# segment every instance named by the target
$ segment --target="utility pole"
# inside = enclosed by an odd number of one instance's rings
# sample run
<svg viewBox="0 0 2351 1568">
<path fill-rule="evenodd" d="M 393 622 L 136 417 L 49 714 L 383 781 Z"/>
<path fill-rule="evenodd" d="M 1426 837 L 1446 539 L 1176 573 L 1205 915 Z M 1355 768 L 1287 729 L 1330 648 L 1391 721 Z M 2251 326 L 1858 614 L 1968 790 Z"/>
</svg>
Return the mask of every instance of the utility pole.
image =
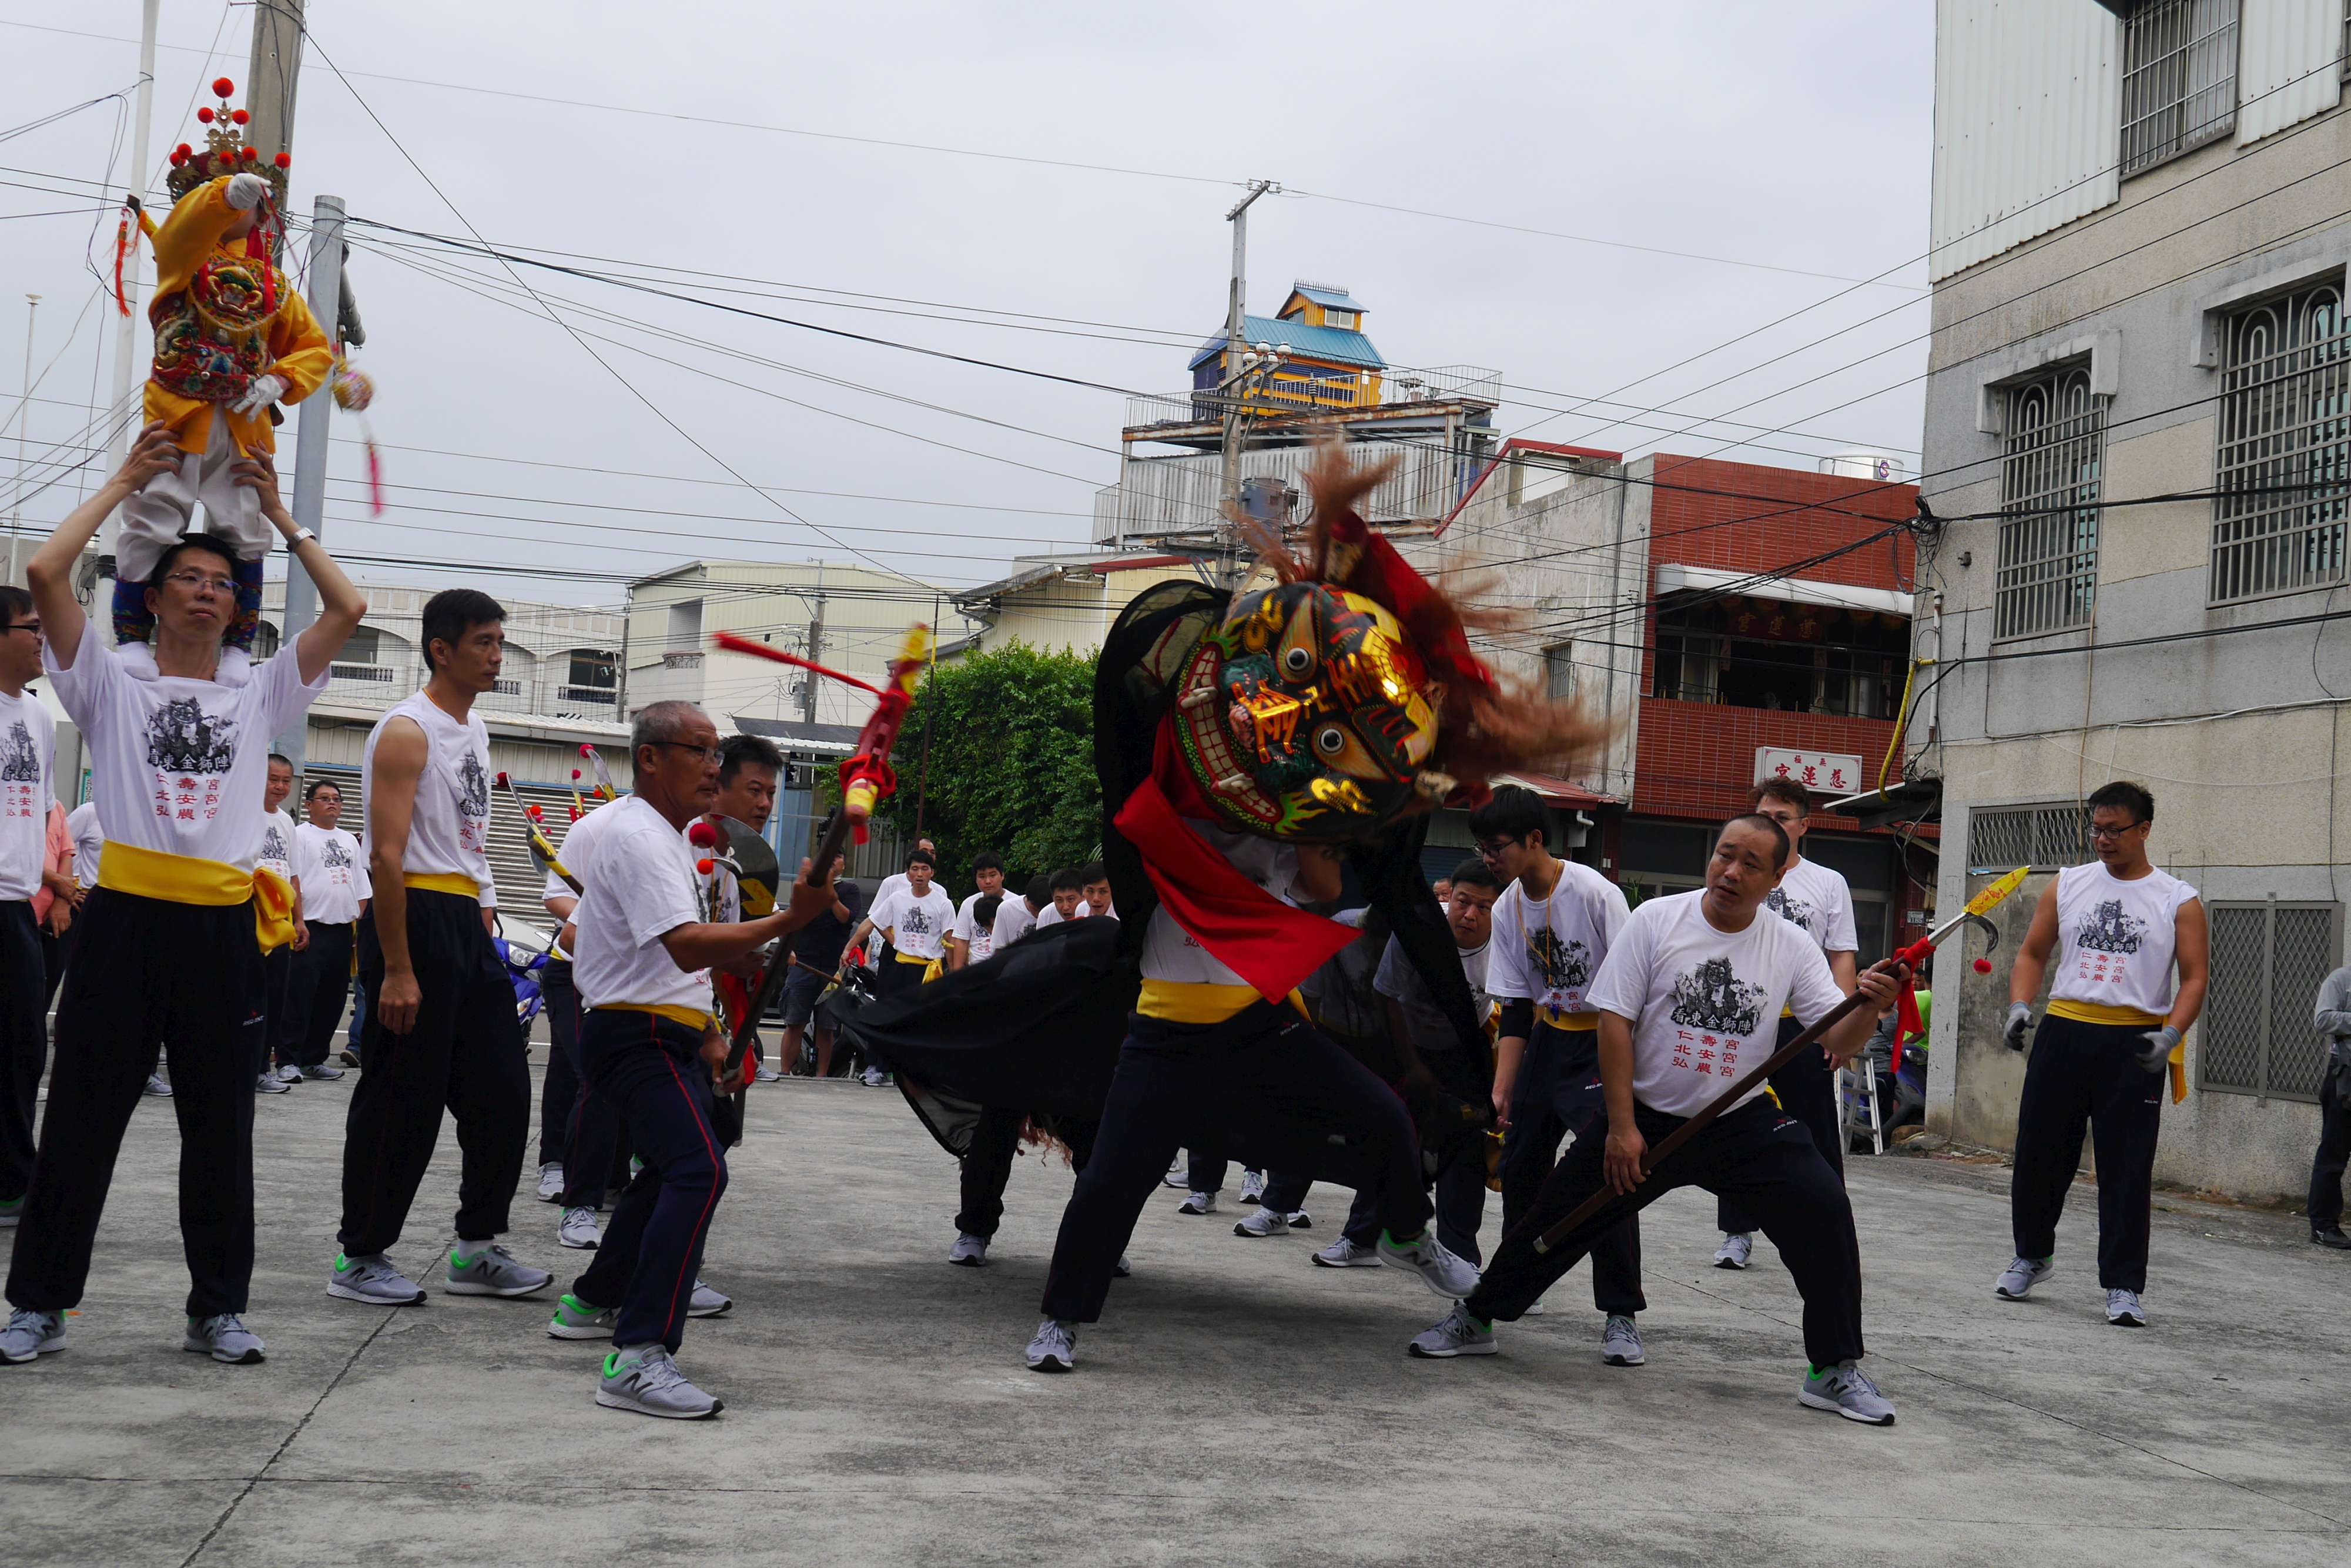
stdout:
<svg viewBox="0 0 2351 1568">
<path fill-rule="evenodd" d="M 1248 391 L 1243 357 L 1249 352 L 1245 338 L 1247 212 L 1261 195 L 1280 191 L 1276 182 L 1250 180 L 1247 194 L 1228 213 L 1233 241 L 1222 388 L 1225 395 L 1219 491 L 1219 516 L 1216 523 L 1217 534 L 1230 544 L 1234 535 L 1228 514 L 1239 498 L 1238 468 Z"/>
<path fill-rule="evenodd" d="M 245 128 L 244 141 L 256 150 L 261 164 L 269 164 L 279 152 L 290 152 L 298 74 L 302 52 L 305 0 L 259 0 L 255 8 L 246 99 L 251 122 Z"/>
<path fill-rule="evenodd" d="M 9 523 L 7 582 L 15 584 L 18 575 L 18 542 L 21 533 L 21 507 L 26 486 L 26 444 L 33 376 L 34 336 L 40 294 L 26 293 L 28 310 L 24 367 L 23 389 L 17 417 L 17 462 Z"/>
<path fill-rule="evenodd" d="M 323 498 L 329 456 L 329 428 L 334 404 L 331 391 L 323 385 L 298 404 L 295 479 L 291 510 L 298 524 L 323 536 Z M 345 208 L 340 197 L 322 194 L 315 199 L 310 241 L 308 307 L 320 323 L 335 323 L 340 308 Z M 279 646 L 287 647 L 317 619 L 316 586 L 289 550 Z M 308 719 L 298 716 L 286 734 L 277 737 L 277 748 L 291 760 L 298 779 L 304 769 Z"/>
<path fill-rule="evenodd" d="M 819 576 L 820 588 L 814 597 L 814 607 L 808 631 L 807 657 L 813 663 L 821 663 L 824 629 L 825 596 L 821 590 L 822 568 L 820 562 Z M 817 720 L 818 676 L 811 671 L 802 671 L 801 717 L 804 723 L 813 725 Z"/>
<path fill-rule="evenodd" d="M 134 384 L 134 349 L 139 341 L 140 266 L 136 247 L 124 270 L 124 292 L 132 315 L 117 319 L 113 393 L 109 408 L 125 422 L 116 452 L 117 464 L 126 460 L 142 423 L 130 408 Z M 138 80 L 134 97 L 134 131 L 129 149 L 127 188 L 145 200 L 148 149 L 151 138 L 160 0 L 143 0 Z M 100 577 L 110 576 L 120 512 L 104 522 L 99 542 Z"/>
</svg>

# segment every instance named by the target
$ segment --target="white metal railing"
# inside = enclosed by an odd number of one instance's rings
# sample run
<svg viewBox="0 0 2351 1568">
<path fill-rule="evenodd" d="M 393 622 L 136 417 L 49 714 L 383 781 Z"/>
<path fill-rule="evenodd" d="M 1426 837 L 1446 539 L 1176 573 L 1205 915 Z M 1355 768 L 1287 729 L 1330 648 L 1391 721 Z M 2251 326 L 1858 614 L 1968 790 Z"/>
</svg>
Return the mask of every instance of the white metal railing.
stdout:
<svg viewBox="0 0 2351 1568">
<path fill-rule="evenodd" d="M 1221 459 L 1216 452 L 1146 457 L 1129 451 L 1122 464 L 1122 483 L 1096 502 L 1095 542 L 1212 528 L 1220 517 Z M 1349 444 L 1348 456 L 1359 465 L 1395 459 L 1398 466 L 1362 502 L 1364 517 L 1374 522 L 1428 521 L 1446 516 L 1483 463 L 1472 451 L 1448 452 L 1440 441 L 1427 445 L 1396 442 L 1366 441 Z M 1310 448 L 1295 447 L 1244 451 L 1238 464 L 1240 478 L 1270 477 L 1304 495 L 1303 473 L 1314 455 Z"/>
</svg>

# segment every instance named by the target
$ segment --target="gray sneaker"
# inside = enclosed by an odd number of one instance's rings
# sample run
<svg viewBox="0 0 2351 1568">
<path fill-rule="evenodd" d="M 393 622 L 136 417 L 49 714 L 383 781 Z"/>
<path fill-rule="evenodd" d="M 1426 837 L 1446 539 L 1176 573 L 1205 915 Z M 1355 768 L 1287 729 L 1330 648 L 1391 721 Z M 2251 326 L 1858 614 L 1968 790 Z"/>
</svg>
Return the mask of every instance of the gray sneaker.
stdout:
<svg viewBox="0 0 2351 1568">
<path fill-rule="evenodd" d="M 264 1071 L 258 1075 L 255 1086 L 256 1092 L 280 1094 L 289 1092 L 294 1085 L 273 1071 Z"/>
<path fill-rule="evenodd" d="M 155 1097 L 171 1097 L 173 1090 L 159 1071 L 150 1074 L 142 1090 L 144 1095 Z"/>
<path fill-rule="evenodd" d="M 1895 1424 L 1896 1409 L 1855 1362 L 1847 1360 L 1819 1373 L 1809 1373 L 1800 1388 L 1799 1402 L 1807 1407 L 1833 1411 L 1847 1419 L 1869 1425 L 1888 1426 Z"/>
<path fill-rule="evenodd" d="M 33 1361 L 38 1354 L 60 1351 L 66 1343 L 63 1312 L 19 1310 L 13 1312 L 5 1329 L 0 1329 L 0 1363 L 21 1364 Z"/>
<path fill-rule="evenodd" d="M 715 1416 L 724 1408 L 723 1402 L 695 1386 L 676 1366 L 667 1349 L 659 1343 L 609 1353 L 602 1364 L 596 1403 L 601 1406 L 665 1418 L 695 1419 Z"/>
<path fill-rule="evenodd" d="M 189 1319 L 183 1349 L 189 1353 L 207 1354 L 216 1361 L 231 1364 L 253 1364 L 264 1361 L 266 1350 L 262 1341 L 245 1327 L 237 1314 L 225 1313 L 200 1320 Z"/>
<path fill-rule="evenodd" d="M 559 1228 L 559 1241 L 563 1247 L 580 1249 L 594 1249 L 600 1246 L 601 1234 L 597 1209 L 582 1206 L 568 1208 L 563 1213 Z"/>
<path fill-rule="evenodd" d="M 1304 1230 L 1312 1228 L 1312 1220 L 1310 1213 L 1301 1210 L 1290 1213 L 1286 1217 L 1289 1228 L 1295 1230 Z"/>
<path fill-rule="evenodd" d="M 1264 1192 L 1266 1185 L 1264 1175 L 1258 1170 L 1244 1170 L 1238 1197 L 1238 1203 L 1246 1206 L 1259 1205 Z"/>
<path fill-rule="evenodd" d="M 1188 1163 L 1180 1153 L 1162 1177 L 1162 1185 L 1179 1189 L 1188 1189 Z"/>
<path fill-rule="evenodd" d="M 1074 1343 L 1077 1329 L 1075 1322 L 1044 1319 L 1026 1348 L 1025 1362 L 1030 1370 L 1044 1373 L 1065 1373 L 1074 1369 Z"/>
<path fill-rule="evenodd" d="M 1399 1243 L 1384 1231 L 1375 1248 L 1380 1262 L 1415 1272 L 1432 1293 L 1458 1301 L 1473 1292 L 1479 1281 L 1479 1269 L 1444 1247 L 1431 1228 L 1413 1241 Z"/>
<path fill-rule="evenodd" d="M 1123 1279 L 1131 1277 L 1133 1272 L 1131 1262 L 1123 1253 L 1113 1265 L 1113 1272 L 1114 1277 Z"/>
<path fill-rule="evenodd" d="M 302 1069 L 293 1064 L 287 1063 L 277 1067 L 277 1075 L 281 1081 L 290 1084 L 298 1083 L 303 1081 L 305 1074 Z"/>
<path fill-rule="evenodd" d="M 1285 1234 L 1290 1226 L 1287 1216 L 1274 1209 L 1260 1206 L 1235 1224 L 1234 1232 L 1237 1236 L 1256 1239 Z"/>
<path fill-rule="evenodd" d="M 1198 1217 L 1213 1213 L 1216 1207 L 1216 1195 L 1212 1192 L 1192 1190 L 1178 1207 L 1176 1212 L 1181 1215 Z"/>
<path fill-rule="evenodd" d="M 1481 1324 L 1468 1312 L 1466 1307 L 1457 1301 L 1447 1317 L 1415 1338 L 1407 1346 L 1407 1354 L 1416 1358 L 1445 1359 L 1466 1355 L 1489 1355 L 1499 1354 L 1491 1323 Z"/>
<path fill-rule="evenodd" d="M 986 1267 L 988 1239 L 967 1233 L 960 1233 L 951 1248 L 947 1261 L 953 1265 L 970 1268 Z"/>
<path fill-rule="evenodd" d="M 617 1308 L 597 1308 L 569 1292 L 560 1295 L 547 1331 L 549 1337 L 565 1340 L 608 1340 L 617 1326 Z"/>
<path fill-rule="evenodd" d="M 782 1081 L 785 1074 L 763 1063 L 756 1069 L 753 1076 L 756 1082 L 771 1082 Z"/>
<path fill-rule="evenodd" d="M 2053 1259 L 2034 1260 L 2017 1256 L 2000 1277 L 1995 1286 L 1995 1296 L 2011 1301 L 2025 1301 L 2032 1289 L 2053 1276 Z"/>
<path fill-rule="evenodd" d="M 730 1311 L 734 1303 L 731 1299 L 697 1278 L 695 1282 L 687 1314 L 688 1318 L 707 1319 L 721 1316 Z"/>
<path fill-rule="evenodd" d="M 2147 1315 L 2138 1292 L 2122 1289 L 2109 1289 L 2106 1293 L 2106 1320 L 2113 1326 L 2138 1328 L 2147 1326 Z"/>
<path fill-rule="evenodd" d="M 563 1166 L 559 1161 L 540 1165 L 535 1196 L 539 1202 L 559 1203 L 567 1188 Z"/>
<path fill-rule="evenodd" d="M 1635 1317 L 1623 1314 L 1609 1314 L 1604 1324 L 1601 1356 L 1604 1364 L 1622 1367 L 1636 1367 L 1646 1364 L 1646 1353 Z"/>
<path fill-rule="evenodd" d="M 1713 1263 L 1719 1269 L 1743 1270 L 1750 1267 L 1752 1249 L 1752 1237 L 1745 1233 L 1725 1233 L 1722 1242 L 1714 1255 Z"/>
<path fill-rule="evenodd" d="M 345 1072 L 340 1068 L 321 1063 L 295 1069 L 305 1081 L 324 1082 L 339 1080 Z"/>
<path fill-rule="evenodd" d="M 1375 1248 L 1360 1245 L 1343 1235 L 1337 1241 L 1313 1254 L 1311 1260 L 1315 1265 L 1331 1268 L 1381 1267 Z"/>
<path fill-rule="evenodd" d="M 546 1287 L 552 1281 L 551 1273 L 519 1263 L 502 1245 L 493 1244 L 466 1259 L 453 1248 L 444 1277 L 444 1293 L 517 1297 L 531 1294 Z"/>
<path fill-rule="evenodd" d="M 395 1268 L 385 1255 L 379 1254 L 352 1257 L 339 1253 L 331 1270 L 328 1294 L 372 1305 L 409 1305 L 423 1303 L 426 1293 Z"/>
</svg>

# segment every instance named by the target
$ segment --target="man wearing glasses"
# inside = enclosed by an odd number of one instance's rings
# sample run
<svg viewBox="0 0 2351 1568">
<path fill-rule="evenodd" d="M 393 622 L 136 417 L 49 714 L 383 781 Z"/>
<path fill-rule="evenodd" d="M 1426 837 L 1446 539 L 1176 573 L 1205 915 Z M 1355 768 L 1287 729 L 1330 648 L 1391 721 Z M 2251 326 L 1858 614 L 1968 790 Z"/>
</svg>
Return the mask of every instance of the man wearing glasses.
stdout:
<svg viewBox="0 0 2351 1568">
<path fill-rule="evenodd" d="M 373 1005 L 361 1048 L 366 1067 L 348 1110 L 340 1246 L 328 1285 L 329 1295 L 381 1306 L 419 1304 L 425 1294 L 388 1259 L 435 1147 L 444 1106 L 455 1114 L 462 1158 L 455 1247 L 447 1260 L 443 1286 L 447 1293 L 517 1297 L 545 1288 L 552 1276 L 518 1261 L 501 1245 L 528 1140 L 531 1094 L 524 1040 L 508 977 L 490 939 L 496 896 L 486 853 L 491 784 L 486 728 L 473 703 L 494 687 L 502 664 L 504 609 L 475 589 L 451 589 L 426 601 L 420 629 L 429 674 L 424 689 L 392 706 L 370 734 L 362 758 L 371 904 L 359 930 L 360 976 Z"/>
<path fill-rule="evenodd" d="M 2111 1325 L 2143 1328 L 2151 1209 L 2151 1182 L 2165 1074 L 2169 1069 L 2174 1100 L 2185 1097 L 2179 1043 L 2200 1012 L 2209 981 L 2209 931 L 2204 909 L 2192 886 L 2153 867 L 2147 853 L 2155 800 L 2140 785 L 2117 780 L 2089 795 L 2089 834 L 2096 862 L 2064 869 L 2040 897 L 2011 972 L 2006 1044 L 2024 1051 L 2032 999 L 2049 978 L 2049 1003 L 2032 1040 L 2019 1111 L 2011 1199 L 2015 1257 L 1994 1288 L 2001 1299 L 2021 1301 L 2052 1275 L 2056 1228 L 2080 1162 L 2085 1125 L 2095 1141 L 2098 1186 L 2098 1271 Z"/>
<path fill-rule="evenodd" d="M 35 1164 L 35 1102 L 46 1056 L 46 971 L 32 901 L 41 891 L 47 862 L 47 820 L 53 796 L 54 724 L 40 699 L 25 689 L 41 672 L 41 623 L 29 593 L 13 585 L 0 585 L 0 1228 L 16 1224 Z"/>
<path fill-rule="evenodd" d="M 115 647 L 89 622 L 71 589 L 76 564 L 109 514 L 180 457 L 170 432 L 159 422 L 141 430 L 123 467 L 64 521 L 26 568 L 58 699 L 85 737 L 102 838 L 97 883 L 77 921 L 79 953 L 105 958 L 69 965 L 57 1015 L 57 1065 L 5 1291 L 16 1312 L 0 1335 L 0 1358 L 21 1363 L 64 1344 L 64 1313 L 79 1303 L 120 1141 L 164 1040 L 169 1043 L 181 1154 L 180 1221 L 191 1278 L 184 1349 L 235 1364 L 261 1361 L 263 1343 L 242 1324 L 254 1257 L 253 1088 L 266 1023 L 259 1011 L 263 948 L 286 939 L 285 909 L 255 877 L 269 737 L 300 722 L 367 605 L 335 562 L 286 509 L 266 456 L 243 458 L 235 471 L 319 590 L 319 619 L 242 685 L 219 683 L 223 636 L 236 615 L 232 547 L 207 535 L 187 535 L 164 554 L 144 596 L 157 621 L 153 679 L 134 678 Z"/>
</svg>

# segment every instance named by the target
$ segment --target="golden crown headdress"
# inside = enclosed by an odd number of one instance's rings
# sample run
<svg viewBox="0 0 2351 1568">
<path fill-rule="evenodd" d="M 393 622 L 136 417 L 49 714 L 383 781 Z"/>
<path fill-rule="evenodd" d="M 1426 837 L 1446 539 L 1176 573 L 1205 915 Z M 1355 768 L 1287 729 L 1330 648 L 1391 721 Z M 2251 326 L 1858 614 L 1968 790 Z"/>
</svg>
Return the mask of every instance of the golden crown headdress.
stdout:
<svg viewBox="0 0 2351 1568">
<path fill-rule="evenodd" d="M 165 183 L 174 202 L 219 176 L 245 172 L 258 174 L 269 183 L 274 202 L 282 212 L 289 186 L 290 154 L 280 152 L 272 161 L 263 162 L 257 150 L 245 142 L 242 128 L 250 122 L 249 111 L 230 106 L 235 83 L 225 76 L 212 82 L 213 91 L 221 101 L 218 108 L 204 107 L 195 111 L 199 121 L 206 126 L 204 149 L 201 152 L 186 142 L 173 149 Z"/>
</svg>

